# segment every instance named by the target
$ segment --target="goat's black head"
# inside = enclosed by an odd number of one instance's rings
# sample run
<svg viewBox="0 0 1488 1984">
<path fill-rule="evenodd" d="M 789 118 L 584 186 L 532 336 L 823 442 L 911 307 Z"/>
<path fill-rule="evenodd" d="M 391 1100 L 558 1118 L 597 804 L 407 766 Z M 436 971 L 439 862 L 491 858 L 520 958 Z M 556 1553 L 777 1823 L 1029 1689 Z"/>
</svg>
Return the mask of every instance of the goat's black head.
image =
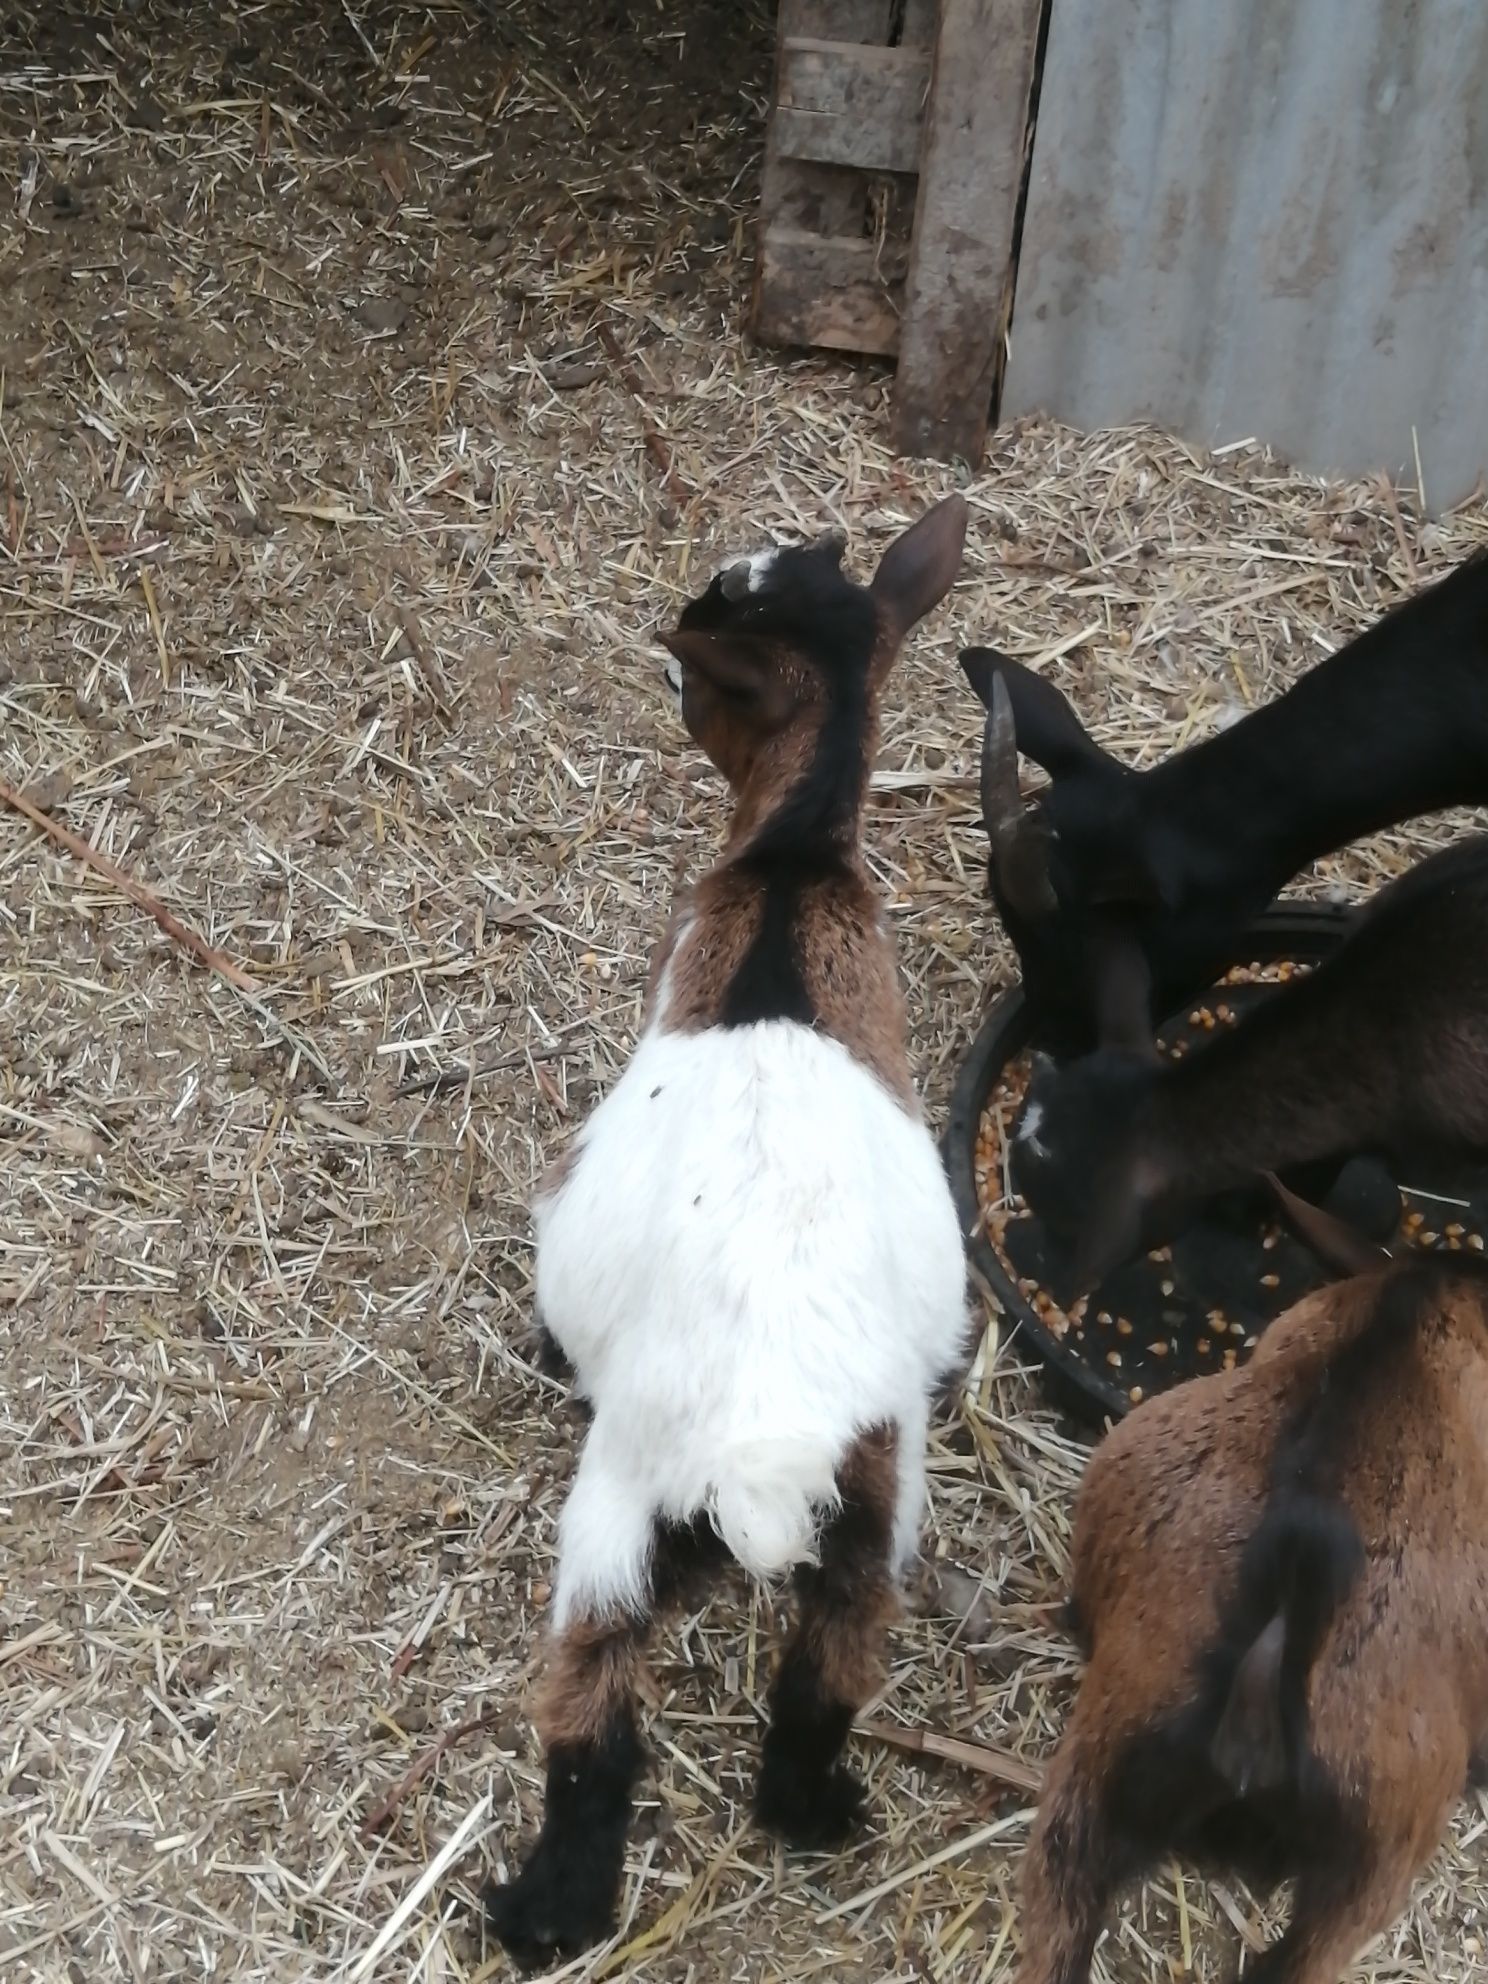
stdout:
<svg viewBox="0 0 1488 1984">
<path fill-rule="evenodd" d="M 1139 778 L 1096 745 L 1065 698 L 1052 684 L 992 649 L 976 648 L 959 656 L 967 678 L 987 708 L 981 762 L 981 802 L 990 843 L 988 884 L 1019 957 L 1027 996 L 1051 1045 L 1084 1046 L 1095 1036 L 1106 1043 L 1136 1045 L 1151 1037 L 1151 972 L 1146 938 L 1172 906 L 1157 838 L 1144 821 L 1138 795 Z M 1024 805 L 1018 786 L 1018 752 L 1031 757 L 1050 774 L 1051 784 L 1033 805 Z"/>
<path fill-rule="evenodd" d="M 835 532 L 803 547 L 777 547 L 730 564 L 682 611 L 676 631 L 659 637 L 681 665 L 683 717 L 689 732 L 740 795 L 762 773 L 800 774 L 832 713 L 843 719 L 832 727 L 844 749 L 854 728 L 859 761 L 869 746 L 879 691 L 910 628 L 950 590 L 959 570 L 967 518 L 965 500 L 953 495 L 940 502 L 889 545 L 870 584 L 860 587 L 842 569 L 843 537 Z"/>
<path fill-rule="evenodd" d="M 1161 1069 L 1153 1052 L 1108 1047 L 1061 1069 L 1040 1056 L 1012 1137 L 1011 1181 L 1046 1226 L 1074 1254 L 1076 1291 L 1085 1293 L 1137 1247 L 1147 1210 L 1164 1196 L 1168 1183 L 1160 1155 L 1144 1132 L 1144 1106 Z"/>
</svg>

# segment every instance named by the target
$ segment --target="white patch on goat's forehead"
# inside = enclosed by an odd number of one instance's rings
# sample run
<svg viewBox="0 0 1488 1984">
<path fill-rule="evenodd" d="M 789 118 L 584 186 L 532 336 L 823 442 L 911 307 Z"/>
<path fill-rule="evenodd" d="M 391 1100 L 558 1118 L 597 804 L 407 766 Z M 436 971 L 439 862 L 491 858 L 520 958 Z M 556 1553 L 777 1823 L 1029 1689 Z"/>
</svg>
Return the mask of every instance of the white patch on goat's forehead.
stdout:
<svg viewBox="0 0 1488 1984">
<path fill-rule="evenodd" d="M 1048 1155 L 1047 1149 L 1039 1140 L 1038 1134 L 1043 1122 L 1043 1104 L 1035 1100 L 1028 1105 L 1016 1134 L 1016 1140 L 1030 1149 L 1035 1156 L 1044 1157 Z"/>
<path fill-rule="evenodd" d="M 772 546 L 749 555 L 746 561 L 749 567 L 748 589 L 752 594 L 763 590 L 778 555 L 779 547 Z"/>
</svg>

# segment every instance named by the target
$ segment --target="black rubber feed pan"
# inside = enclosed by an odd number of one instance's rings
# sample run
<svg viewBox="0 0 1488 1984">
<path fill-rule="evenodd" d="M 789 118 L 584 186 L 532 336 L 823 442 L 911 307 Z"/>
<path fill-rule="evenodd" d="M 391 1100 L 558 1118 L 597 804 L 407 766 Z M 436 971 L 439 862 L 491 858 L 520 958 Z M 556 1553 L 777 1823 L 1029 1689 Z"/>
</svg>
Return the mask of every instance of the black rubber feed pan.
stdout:
<svg viewBox="0 0 1488 1984">
<path fill-rule="evenodd" d="M 995 1002 L 966 1057 L 952 1100 L 943 1148 L 972 1262 L 1027 1347 L 1042 1361 L 1049 1394 L 1065 1409 L 1098 1424 L 1182 1380 L 1242 1363 L 1267 1323 L 1332 1275 L 1279 1220 L 1271 1197 L 1261 1186 L 1212 1202 L 1165 1247 L 1118 1267 L 1085 1302 L 1066 1311 L 1055 1296 L 1069 1270 L 1068 1260 L 1020 1199 L 1005 1199 L 1005 1147 L 1024 1091 L 1035 1018 L 1016 989 Z M 1363 1156 L 1351 1164 L 1290 1178 L 1294 1186 L 1386 1239 L 1395 1225 L 1392 1181 L 1404 1198 L 1405 1232 L 1416 1245 L 1479 1246 L 1488 1224 L 1488 1165 L 1398 1166 Z M 1338 947 L 1354 912 L 1287 904 L 1273 907 L 1239 944 L 1233 973 L 1173 1016 L 1158 1033 L 1164 1051 L 1181 1054 L 1276 989 L 1279 974 L 1309 969 Z"/>
</svg>

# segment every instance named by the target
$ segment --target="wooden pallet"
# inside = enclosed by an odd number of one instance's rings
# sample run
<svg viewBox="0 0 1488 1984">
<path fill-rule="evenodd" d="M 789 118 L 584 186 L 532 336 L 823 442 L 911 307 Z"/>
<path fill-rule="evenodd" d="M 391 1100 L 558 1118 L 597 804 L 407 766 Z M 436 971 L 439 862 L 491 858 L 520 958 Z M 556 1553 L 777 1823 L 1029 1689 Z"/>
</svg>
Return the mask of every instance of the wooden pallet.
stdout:
<svg viewBox="0 0 1488 1984">
<path fill-rule="evenodd" d="M 892 433 L 899 452 L 977 462 L 984 446 L 1010 300 L 1015 225 L 1042 0 L 811 0 L 780 0 L 775 88 L 767 136 L 753 314 L 754 334 L 766 343 L 824 347 L 898 357 Z"/>
</svg>

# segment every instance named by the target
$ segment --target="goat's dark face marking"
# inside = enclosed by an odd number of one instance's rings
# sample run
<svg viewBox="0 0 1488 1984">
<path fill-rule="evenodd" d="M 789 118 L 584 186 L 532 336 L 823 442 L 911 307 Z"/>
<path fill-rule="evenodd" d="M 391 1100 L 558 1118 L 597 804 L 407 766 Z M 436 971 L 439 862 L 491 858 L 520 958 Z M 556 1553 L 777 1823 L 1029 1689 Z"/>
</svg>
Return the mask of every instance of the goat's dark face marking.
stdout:
<svg viewBox="0 0 1488 1984">
<path fill-rule="evenodd" d="M 877 625 L 866 595 L 840 571 L 842 543 L 830 538 L 806 547 L 778 549 L 731 565 L 683 609 L 676 632 L 662 638 L 682 666 L 682 713 L 689 732 L 741 798 L 747 792 L 765 746 L 792 731 L 787 755 L 798 772 L 809 760 L 811 742 L 834 689 L 863 701 Z"/>
</svg>

